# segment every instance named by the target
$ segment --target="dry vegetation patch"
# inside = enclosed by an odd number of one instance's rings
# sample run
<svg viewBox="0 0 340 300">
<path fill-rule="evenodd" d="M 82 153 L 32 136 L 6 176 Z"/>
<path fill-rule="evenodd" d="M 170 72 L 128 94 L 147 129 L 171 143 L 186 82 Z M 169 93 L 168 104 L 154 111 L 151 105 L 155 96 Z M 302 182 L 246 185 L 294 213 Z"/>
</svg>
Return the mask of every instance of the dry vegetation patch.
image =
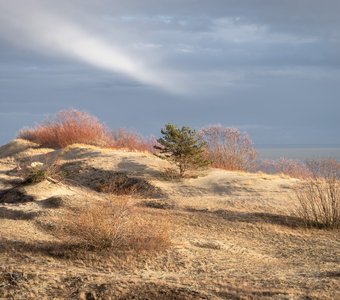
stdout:
<svg viewBox="0 0 340 300">
<path fill-rule="evenodd" d="M 132 177 L 130 177 L 126 174 L 121 172 L 115 172 L 113 173 L 109 173 L 107 177 L 103 176 L 96 185 L 96 190 L 100 192 L 108 193 L 112 193 L 118 195 L 133 195 L 133 194 L 142 196 L 146 197 L 159 196 L 161 191 L 144 179 Z"/>
<path fill-rule="evenodd" d="M 19 138 L 31 141 L 38 144 L 43 147 L 58 148 L 62 148 L 75 143 L 81 143 L 99 146 L 108 146 L 112 145 L 112 137 L 108 129 L 96 118 L 85 112 L 75 110 L 59 111 L 55 117 L 50 117 L 41 124 L 33 128 L 24 129 L 19 132 Z"/>
<path fill-rule="evenodd" d="M 170 242 L 166 219 L 162 218 L 153 219 L 142 216 L 140 211 L 128 204 L 127 199 L 116 198 L 100 203 L 93 203 L 84 205 L 84 207 L 72 212 L 68 212 L 57 227 L 59 234 L 62 233 L 62 239 L 68 240 L 71 244 L 76 242 L 82 248 L 86 250 L 104 251 L 111 250 L 121 251 L 122 249 L 129 250 L 145 251 L 164 250 L 169 246 Z"/>
<path fill-rule="evenodd" d="M 294 159 L 289 159 L 283 157 L 277 160 L 264 160 L 257 163 L 257 170 L 269 174 L 283 174 L 289 176 L 293 178 L 298 178 L 303 179 L 307 178 L 312 174 L 308 167 L 304 162 Z"/>
<path fill-rule="evenodd" d="M 24 179 L 22 183 L 23 184 L 36 184 L 45 180 L 49 180 L 53 182 L 58 182 L 62 180 L 63 179 L 63 175 L 60 169 L 60 165 L 55 161 L 51 162 L 46 162 L 45 164 L 41 163 L 32 163 L 32 164 L 28 166 L 24 166 L 20 171 Z"/>
<path fill-rule="evenodd" d="M 228 170 L 239 170 L 237 171 L 253 170 L 255 166 L 255 161 L 257 154 L 249 137 L 246 133 L 242 133 L 238 128 L 226 128 L 220 125 L 214 125 L 202 129 L 201 134 L 203 138 L 207 143 L 207 148 L 206 155 L 212 162 L 212 166 Z"/>
<path fill-rule="evenodd" d="M 311 173 L 311 175 L 306 179 L 296 188 L 295 193 L 296 198 L 299 204 L 296 209 L 296 213 L 304 221 L 307 226 L 311 226 L 331 228 L 336 228 L 340 227 L 340 163 L 334 160 L 321 160 L 317 161 L 311 161 L 307 162 Z"/>
<path fill-rule="evenodd" d="M 81 162 L 73 162 L 64 164 L 61 168 L 65 179 L 70 183 L 81 185 L 94 190 L 98 192 L 119 195 L 133 195 L 148 198 L 158 198 L 165 195 L 162 191 L 147 180 L 143 178 L 132 176 L 125 172 L 110 171 L 87 166 Z"/>
<path fill-rule="evenodd" d="M 113 148 L 120 149 L 127 149 L 133 151 L 150 152 L 154 152 L 154 150 L 153 146 L 156 142 L 156 140 L 153 136 L 148 139 L 142 136 L 136 132 L 134 131 L 130 131 L 126 129 L 122 128 L 121 128 L 114 130 L 111 132 L 113 141 L 112 146 Z"/>
</svg>

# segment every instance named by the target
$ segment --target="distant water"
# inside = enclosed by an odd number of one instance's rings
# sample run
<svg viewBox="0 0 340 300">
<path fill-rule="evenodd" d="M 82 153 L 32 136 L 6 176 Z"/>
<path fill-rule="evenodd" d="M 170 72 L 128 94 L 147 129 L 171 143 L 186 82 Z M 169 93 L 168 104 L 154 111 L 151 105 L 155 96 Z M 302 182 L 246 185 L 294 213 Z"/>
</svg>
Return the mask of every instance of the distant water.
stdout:
<svg viewBox="0 0 340 300">
<path fill-rule="evenodd" d="M 278 159 L 281 157 L 292 159 L 304 160 L 309 159 L 314 159 L 333 158 L 340 161 L 340 145 L 332 146 L 276 146 L 268 145 L 262 146 L 258 145 L 258 146 L 255 145 L 256 151 L 257 149 L 259 159 L 268 159 L 273 160 Z"/>
</svg>

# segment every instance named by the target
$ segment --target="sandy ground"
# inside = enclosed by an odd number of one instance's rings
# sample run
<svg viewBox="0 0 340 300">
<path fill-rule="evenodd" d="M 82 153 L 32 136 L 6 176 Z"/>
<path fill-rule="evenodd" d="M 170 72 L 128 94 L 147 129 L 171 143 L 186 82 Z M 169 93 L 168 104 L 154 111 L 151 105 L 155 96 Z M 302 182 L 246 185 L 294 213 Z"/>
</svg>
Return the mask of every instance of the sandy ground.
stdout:
<svg viewBox="0 0 340 300">
<path fill-rule="evenodd" d="M 197 177 L 174 181 L 164 179 L 162 172 L 169 165 L 151 154 L 114 150 L 107 150 L 81 145 L 74 145 L 62 150 L 40 149 L 33 144 L 20 140 L 16 140 L 0 148 L 0 192 L 19 185 L 14 194 L 0 197 L 0 299 L 340 299 L 340 238 L 339 231 L 332 231 L 302 228 L 300 220 L 292 214 L 295 203 L 292 190 L 299 180 L 281 176 L 226 171 L 215 169 L 206 170 Z M 92 182 L 101 174 L 98 170 L 109 172 L 123 172 L 132 177 L 145 179 L 159 189 L 160 193 L 147 200 L 137 196 L 130 200 L 137 206 L 141 214 L 157 219 L 163 216 L 168 220 L 172 244 L 166 251 L 147 253 L 115 253 L 100 255 L 90 252 L 72 256 L 62 255 L 63 242 L 46 229 L 67 209 L 95 201 L 100 201 L 107 196 L 90 188 Z M 44 181 L 34 185 L 20 186 L 19 165 L 39 161 L 43 163 L 54 158 L 68 170 L 68 179 L 61 182 Z M 20 199 L 31 200 L 24 203 Z"/>
</svg>

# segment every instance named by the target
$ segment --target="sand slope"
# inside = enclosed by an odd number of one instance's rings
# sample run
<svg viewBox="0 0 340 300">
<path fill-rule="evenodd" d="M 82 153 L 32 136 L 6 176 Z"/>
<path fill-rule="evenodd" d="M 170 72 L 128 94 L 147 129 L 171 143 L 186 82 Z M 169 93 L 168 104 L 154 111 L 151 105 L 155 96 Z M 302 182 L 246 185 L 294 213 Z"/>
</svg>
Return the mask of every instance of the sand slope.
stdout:
<svg viewBox="0 0 340 300">
<path fill-rule="evenodd" d="M 165 180 L 161 174 L 168 163 L 150 154 L 97 148 L 84 145 L 73 145 L 62 150 L 40 149 L 36 145 L 20 140 L 15 140 L 0 148 L 0 190 L 9 189 L 20 182 L 20 164 L 30 164 L 37 161 L 57 160 L 67 170 L 69 179 L 61 182 L 44 181 L 38 184 L 17 188 L 13 194 L 0 197 L 0 299 L 335 299 L 340 296 L 339 274 L 339 231 L 309 230 L 299 227 L 299 220 L 290 214 L 295 204 L 292 190 L 299 180 L 286 177 L 225 171 L 216 169 L 206 170 L 196 178 L 173 181 Z M 58 249 L 63 243 L 46 229 L 64 210 L 93 201 L 101 201 L 107 196 L 90 188 L 93 181 L 106 172 L 122 172 L 133 178 L 145 179 L 162 192 L 150 198 L 135 196 L 130 201 L 139 206 L 142 213 L 156 219 L 160 216 L 167 216 L 173 245 L 164 253 L 113 255 L 106 257 L 100 257 L 90 253 L 82 257 L 66 258 L 58 255 Z M 19 202 L 26 197 L 34 201 Z M 14 199 L 13 204 L 7 201 L 10 197 Z"/>
</svg>

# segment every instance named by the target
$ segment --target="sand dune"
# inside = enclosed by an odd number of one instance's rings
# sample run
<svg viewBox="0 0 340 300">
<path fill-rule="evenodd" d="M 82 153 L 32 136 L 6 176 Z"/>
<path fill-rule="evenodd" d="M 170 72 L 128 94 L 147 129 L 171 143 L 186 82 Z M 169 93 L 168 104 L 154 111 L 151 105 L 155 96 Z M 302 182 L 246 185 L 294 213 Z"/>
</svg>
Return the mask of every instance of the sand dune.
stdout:
<svg viewBox="0 0 340 300">
<path fill-rule="evenodd" d="M 285 176 L 226 171 L 217 169 L 210 169 L 203 172 L 196 178 L 188 178 L 178 181 L 166 180 L 161 174 L 169 164 L 151 154 L 98 148 L 85 145 L 73 145 L 61 150 L 41 149 L 34 144 L 21 140 L 15 140 L 0 148 L 0 299 L 333 299 L 340 298 L 339 271 L 339 257 L 340 251 L 339 232 L 302 228 L 300 222 L 292 213 L 295 202 L 292 191 L 299 181 Z M 154 218 L 165 216 L 169 222 L 172 245 L 166 252 L 99 256 L 90 253 L 81 257 L 64 257 L 58 252 L 63 242 L 47 230 L 65 210 L 85 205 L 90 202 L 103 201 L 107 195 L 96 191 L 96 181 L 117 172 L 125 174 L 130 178 L 145 180 L 155 188 L 146 196 L 136 194 L 128 200 L 145 215 Z M 62 181 L 45 181 L 32 185 L 21 186 L 20 165 L 56 160 L 66 175 Z"/>
</svg>

